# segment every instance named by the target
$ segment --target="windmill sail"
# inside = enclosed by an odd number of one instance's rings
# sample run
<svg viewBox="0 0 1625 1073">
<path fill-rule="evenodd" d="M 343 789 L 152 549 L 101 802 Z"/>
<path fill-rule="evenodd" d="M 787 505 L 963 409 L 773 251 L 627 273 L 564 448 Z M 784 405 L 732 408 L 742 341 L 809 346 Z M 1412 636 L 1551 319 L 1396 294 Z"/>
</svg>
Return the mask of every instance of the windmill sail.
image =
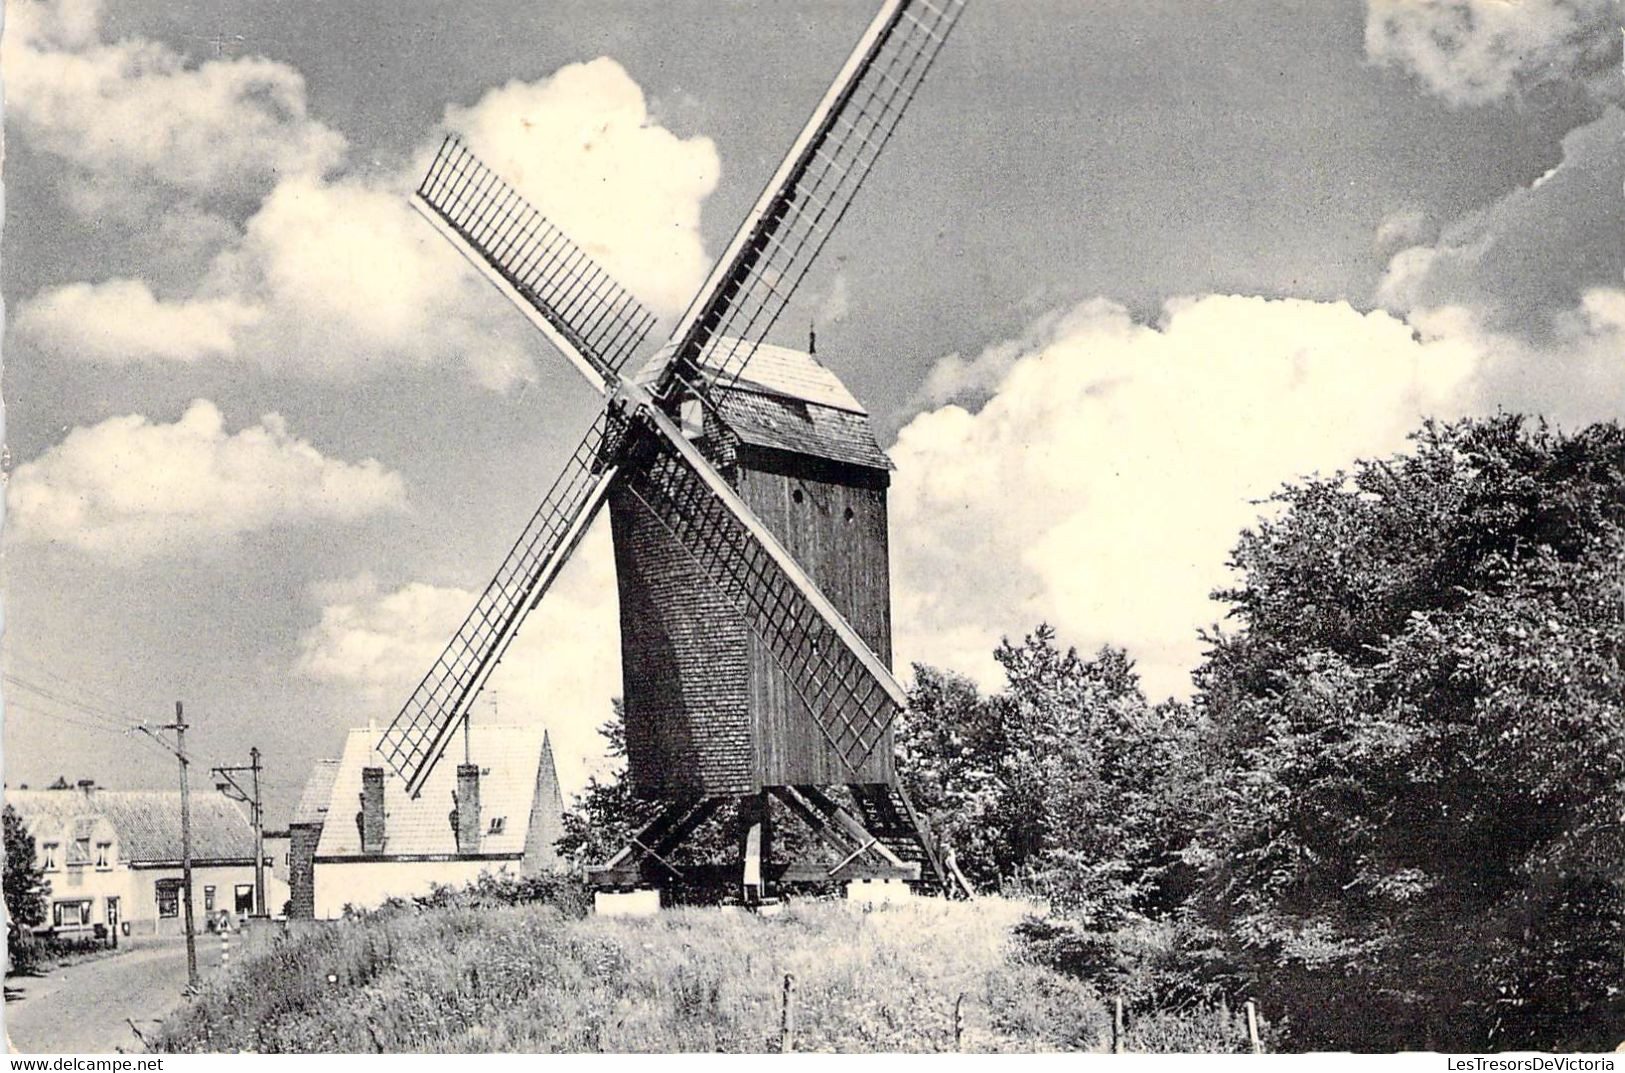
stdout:
<svg viewBox="0 0 1625 1073">
<path fill-rule="evenodd" d="M 625 434 L 624 424 L 608 410 L 591 426 L 468 616 L 382 736 L 378 748 L 384 760 L 406 781 L 408 793 L 416 794 L 519 627 L 524 615 L 540 600 L 602 504 L 617 471 L 613 463 Z"/>
<path fill-rule="evenodd" d="M 854 772 L 868 758 L 901 708 L 901 691 L 884 667 L 832 608 L 817 606 L 817 594 L 806 579 L 793 577 L 752 531 L 748 512 L 718 496 L 667 435 L 639 441 L 640 457 L 623 466 L 623 484 L 692 557 L 705 575 L 726 597 L 763 642 L 842 761 Z"/>
<path fill-rule="evenodd" d="M 446 137 L 412 200 L 499 288 L 550 335 L 561 336 L 563 350 L 599 388 L 612 381 L 654 325 L 655 318 L 572 241 L 453 136 Z"/>
<path fill-rule="evenodd" d="M 850 204 L 891 135 L 960 14 L 967 0 L 890 0 L 869 27 L 679 325 L 661 394 L 676 380 L 702 396 L 726 390 L 740 376 Z"/>
</svg>

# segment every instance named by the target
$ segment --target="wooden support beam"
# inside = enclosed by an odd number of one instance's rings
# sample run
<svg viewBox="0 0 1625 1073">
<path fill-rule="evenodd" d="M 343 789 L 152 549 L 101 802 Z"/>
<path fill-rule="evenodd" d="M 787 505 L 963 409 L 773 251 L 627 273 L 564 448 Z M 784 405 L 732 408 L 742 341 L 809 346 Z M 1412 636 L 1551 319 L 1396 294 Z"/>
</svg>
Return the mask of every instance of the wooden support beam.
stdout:
<svg viewBox="0 0 1625 1073">
<path fill-rule="evenodd" d="M 787 786 L 770 787 L 771 792 L 781 800 L 833 849 L 844 855 L 853 850 L 853 844 L 847 839 L 793 787 Z"/>
<path fill-rule="evenodd" d="M 637 860 L 647 853 L 650 846 L 658 848 L 664 836 L 683 821 L 697 808 L 705 803 L 697 797 L 686 797 L 675 800 L 666 806 L 634 836 L 632 840 L 599 869 L 589 869 L 589 874 L 596 870 L 614 869 Z"/>
<path fill-rule="evenodd" d="M 767 853 L 769 814 L 769 803 L 766 793 L 759 793 L 741 798 L 739 809 L 742 869 L 742 895 L 748 904 L 760 903 L 765 894 L 765 882 L 763 868 Z"/>
<path fill-rule="evenodd" d="M 904 862 L 888 847 L 869 831 L 857 818 L 830 798 L 817 786 L 803 785 L 796 787 L 797 791 L 822 813 L 849 838 L 860 845 L 866 851 L 872 851 L 894 866 L 903 866 Z"/>
</svg>

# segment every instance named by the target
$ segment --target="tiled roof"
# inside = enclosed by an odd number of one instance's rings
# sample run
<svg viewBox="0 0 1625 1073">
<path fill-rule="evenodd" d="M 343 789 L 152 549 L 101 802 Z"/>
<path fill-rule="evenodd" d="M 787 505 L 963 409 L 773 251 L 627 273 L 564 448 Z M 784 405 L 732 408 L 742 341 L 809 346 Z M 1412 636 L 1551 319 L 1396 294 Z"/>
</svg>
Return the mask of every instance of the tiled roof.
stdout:
<svg viewBox="0 0 1625 1073">
<path fill-rule="evenodd" d="M 133 864 L 179 860 L 183 857 L 179 792 L 90 790 L 6 790 L 4 797 L 31 827 L 42 821 L 57 825 L 95 816 L 106 818 L 118 836 L 121 859 Z M 254 860 L 253 827 L 236 803 L 216 793 L 194 793 L 191 802 L 192 849 L 195 860 Z"/>
<path fill-rule="evenodd" d="M 316 761 L 303 788 L 290 824 L 319 824 L 323 822 L 329 806 L 333 785 L 341 762 L 333 758 Z"/>
<path fill-rule="evenodd" d="M 874 435 L 865 409 L 838 378 L 812 354 L 763 342 L 756 349 L 743 375 L 718 399 L 723 418 L 744 442 L 873 468 L 890 469 L 892 465 Z M 647 387 L 655 382 L 669 352 L 663 347 L 633 379 Z M 736 341 L 725 338 L 714 343 L 701 361 L 710 366 L 715 355 L 726 357 Z"/>
<path fill-rule="evenodd" d="M 809 353 L 762 342 L 757 347 L 733 389 L 782 396 L 866 416 L 867 410 L 832 372 Z M 631 379 L 647 387 L 652 386 L 663 369 L 670 351 L 663 346 Z M 731 338 L 722 338 L 711 345 L 702 357 L 701 364 L 713 369 L 728 359 L 738 342 Z"/>
<path fill-rule="evenodd" d="M 789 348 L 763 343 L 758 346 L 733 389 L 790 398 L 859 415 L 867 415 L 867 411 L 838 378 L 811 354 Z M 729 341 L 723 341 L 709 353 L 727 354 Z"/>
<path fill-rule="evenodd" d="M 873 434 L 868 418 L 848 411 L 749 392 L 733 391 L 723 397 L 720 404 L 723 421 L 745 443 L 815 456 L 845 463 L 879 469 L 890 469 L 893 465 Z"/>
<path fill-rule="evenodd" d="M 470 727 L 470 757 L 481 766 L 481 855 L 523 854 L 543 755 L 544 731 L 541 726 L 475 726 Z M 435 766 L 416 800 L 406 795 L 404 782 L 386 767 L 384 856 L 440 855 L 457 853 L 456 836 L 450 821 L 457 770 L 462 754 L 460 740 Z M 360 833 L 354 816 L 359 812 L 363 767 L 384 766 L 373 753 L 380 731 L 358 728 L 349 732 L 332 784 L 329 809 L 316 852 L 318 858 L 361 854 Z M 502 817 L 499 831 L 492 832 L 493 820 Z"/>
</svg>

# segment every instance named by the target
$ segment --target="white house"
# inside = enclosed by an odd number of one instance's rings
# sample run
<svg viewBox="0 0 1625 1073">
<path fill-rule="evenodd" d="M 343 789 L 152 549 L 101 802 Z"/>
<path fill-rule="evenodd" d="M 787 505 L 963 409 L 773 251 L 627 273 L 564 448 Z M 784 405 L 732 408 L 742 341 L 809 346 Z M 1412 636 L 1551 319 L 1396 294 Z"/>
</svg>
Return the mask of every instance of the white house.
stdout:
<svg viewBox="0 0 1625 1073">
<path fill-rule="evenodd" d="M 410 897 L 428 893 L 435 884 L 461 886 L 485 874 L 535 875 L 562 866 L 554 844 L 562 832 L 563 807 L 550 742 L 543 728 L 519 726 L 473 726 L 468 729 L 468 762 L 459 763 L 449 754 L 435 767 L 416 799 L 407 795 L 403 781 L 385 768 L 375 752 L 379 732 L 368 728 L 350 731 L 340 760 L 319 762 L 308 782 L 292 827 L 290 871 L 294 915 L 301 915 L 305 904 L 318 920 L 340 917 L 346 905 L 371 909 L 391 897 Z M 308 899 L 301 887 L 304 874 L 310 875 Z M 301 852 L 310 854 L 308 873 L 300 859 Z"/>
<path fill-rule="evenodd" d="M 50 885 L 48 917 L 44 927 L 66 932 L 89 932 L 101 925 L 122 935 L 178 934 L 183 930 L 181 801 L 179 792 L 112 791 L 85 781 L 43 790 L 6 789 L 5 802 L 15 808 L 35 842 L 36 859 Z M 200 929 L 207 916 L 225 910 L 244 917 L 254 911 L 254 837 L 252 827 L 236 803 L 216 793 L 196 793 L 191 802 L 194 913 Z M 271 912 L 279 910 L 288 892 L 266 869 L 267 904 Z"/>
</svg>

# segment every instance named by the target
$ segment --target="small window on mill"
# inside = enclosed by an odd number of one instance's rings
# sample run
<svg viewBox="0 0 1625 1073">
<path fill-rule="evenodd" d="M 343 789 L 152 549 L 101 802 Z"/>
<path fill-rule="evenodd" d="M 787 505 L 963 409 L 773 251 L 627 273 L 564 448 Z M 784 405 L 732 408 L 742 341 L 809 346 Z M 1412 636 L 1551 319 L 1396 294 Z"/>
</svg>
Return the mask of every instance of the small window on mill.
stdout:
<svg viewBox="0 0 1625 1073">
<path fill-rule="evenodd" d="M 505 829 L 505 816 L 493 816 L 490 821 L 487 833 L 494 835 L 503 833 Z"/>
</svg>

